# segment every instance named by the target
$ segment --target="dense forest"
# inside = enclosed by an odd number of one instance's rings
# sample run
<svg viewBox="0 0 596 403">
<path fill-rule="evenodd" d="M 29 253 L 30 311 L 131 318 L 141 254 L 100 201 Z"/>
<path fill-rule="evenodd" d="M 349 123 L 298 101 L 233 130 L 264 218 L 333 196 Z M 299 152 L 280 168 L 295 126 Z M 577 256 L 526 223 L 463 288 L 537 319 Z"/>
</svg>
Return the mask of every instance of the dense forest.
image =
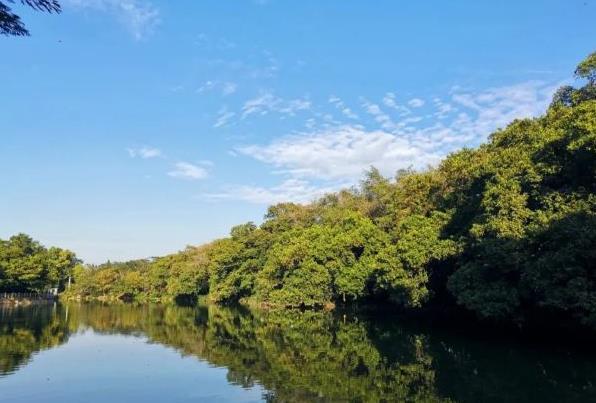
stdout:
<svg viewBox="0 0 596 403">
<path fill-rule="evenodd" d="M 74 285 L 63 295 L 67 298 L 127 299 L 141 301 L 171 300 L 206 295 L 208 300 L 219 303 L 242 303 L 272 307 L 321 307 L 374 301 L 396 309 L 418 310 L 457 306 L 486 319 L 522 324 L 533 318 L 569 321 L 596 329 L 596 52 L 579 64 L 574 74 L 583 86 L 559 88 L 545 114 L 539 118 L 518 120 L 492 134 L 484 145 L 450 154 L 436 167 L 421 172 L 400 171 L 390 180 L 371 167 L 359 186 L 328 195 L 309 204 L 280 203 L 269 208 L 260 226 L 251 222 L 233 227 L 229 237 L 160 258 L 73 268 Z M 1 266 L 4 277 L 10 271 Z"/>
<path fill-rule="evenodd" d="M 7 240 L 0 239 L 0 292 L 42 292 L 54 288 L 61 290 L 65 289 L 74 268 L 79 262 L 74 253 L 68 250 L 62 249 L 56 247 L 46 248 L 25 234 L 18 234 Z"/>
</svg>

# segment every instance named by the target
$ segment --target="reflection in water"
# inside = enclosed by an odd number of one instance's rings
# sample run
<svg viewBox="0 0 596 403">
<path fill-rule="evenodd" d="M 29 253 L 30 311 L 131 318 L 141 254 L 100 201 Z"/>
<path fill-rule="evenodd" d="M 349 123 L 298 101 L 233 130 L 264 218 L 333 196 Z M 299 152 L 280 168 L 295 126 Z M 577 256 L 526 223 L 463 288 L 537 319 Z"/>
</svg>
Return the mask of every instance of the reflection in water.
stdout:
<svg viewBox="0 0 596 403">
<path fill-rule="evenodd" d="M 405 400 L 452 401 L 595 401 L 596 361 L 593 357 L 554 353 L 522 346 L 463 338 L 450 333 L 423 330 L 389 320 L 337 317 L 325 312 L 257 312 L 213 306 L 186 307 L 82 304 L 75 305 L 36 306 L 0 310 L 0 377 L 8 376 L 27 364 L 35 352 L 66 343 L 70 335 L 89 329 L 101 334 L 122 334 L 143 335 L 153 342 L 173 347 L 185 355 L 197 357 L 215 366 L 228 368 L 228 383 L 247 387 L 260 384 L 268 391 L 264 399 L 286 401 L 401 401 Z"/>
<path fill-rule="evenodd" d="M 61 314 L 57 313 L 57 306 L 35 305 L 28 307 L 12 308 L 0 305 L 0 376 L 10 374 L 22 365 L 28 362 L 34 352 L 54 347 L 66 342 L 72 330 L 77 330 L 68 327 L 68 322 Z"/>
</svg>

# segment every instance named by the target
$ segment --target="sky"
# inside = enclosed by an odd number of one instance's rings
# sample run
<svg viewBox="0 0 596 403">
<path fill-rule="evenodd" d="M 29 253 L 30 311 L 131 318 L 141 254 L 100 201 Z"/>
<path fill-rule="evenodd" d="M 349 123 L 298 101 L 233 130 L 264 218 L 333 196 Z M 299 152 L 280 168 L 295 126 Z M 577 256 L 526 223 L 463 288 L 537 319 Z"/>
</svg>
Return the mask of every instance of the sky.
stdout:
<svg viewBox="0 0 596 403">
<path fill-rule="evenodd" d="M 596 1 L 591 0 L 465 1 L 219 0 L 190 1 L 124 0 L 61 0 L 63 12 L 57 16 L 34 12 L 13 3 L 32 36 L 0 38 L 0 239 L 23 231 L 44 244 L 69 248 L 88 263 L 158 256 L 227 235 L 231 226 L 249 221 L 261 222 L 268 205 L 282 201 L 307 202 L 325 193 L 356 184 L 371 165 L 389 177 L 402 168 L 425 169 L 440 162 L 448 153 L 485 142 L 488 135 L 514 119 L 542 115 L 559 85 L 573 83 L 573 70 L 596 46 Z"/>
</svg>

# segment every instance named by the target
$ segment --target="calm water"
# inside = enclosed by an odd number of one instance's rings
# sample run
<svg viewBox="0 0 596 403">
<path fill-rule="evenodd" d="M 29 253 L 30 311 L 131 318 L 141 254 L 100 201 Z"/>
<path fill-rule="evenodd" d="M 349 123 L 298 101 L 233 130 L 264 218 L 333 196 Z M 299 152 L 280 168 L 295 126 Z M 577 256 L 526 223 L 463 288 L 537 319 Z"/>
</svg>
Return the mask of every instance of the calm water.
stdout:
<svg viewBox="0 0 596 403">
<path fill-rule="evenodd" d="M 394 318 L 372 320 L 360 315 L 337 316 L 314 312 L 258 313 L 212 306 L 185 307 L 82 304 L 74 305 L 37 306 L 17 309 L 0 308 L 0 402 L 127 402 L 264 401 L 453 401 L 472 402 L 495 401 L 528 402 L 596 401 L 596 358 L 593 353 L 581 354 L 510 342 L 483 341 L 481 337 L 472 337 L 405 324 Z"/>
</svg>

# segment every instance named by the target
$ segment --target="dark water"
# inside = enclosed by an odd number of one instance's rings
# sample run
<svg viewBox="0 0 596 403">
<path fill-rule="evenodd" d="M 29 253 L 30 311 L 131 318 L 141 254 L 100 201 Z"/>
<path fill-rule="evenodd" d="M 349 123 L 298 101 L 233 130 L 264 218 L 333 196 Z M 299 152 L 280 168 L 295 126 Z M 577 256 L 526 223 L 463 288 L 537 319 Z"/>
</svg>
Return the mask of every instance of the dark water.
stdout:
<svg viewBox="0 0 596 403">
<path fill-rule="evenodd" d="M 563 346 L 556 349 L 509 341 L 501 342 L 407 324 L 395 318 L 371 319 L 361 315 L 335 315 L 317 312 L 252 313 L 244 310 L 207 306 L 188 308 L 173 306 L 147 306 L 83 304 L 26 307 L 15 309 L 0 308 L 0 402 L 109 402 L 282 401 L 386 401 L 539 402 L 596 401 L 596 356 L 592 353 L 571 353 Z"/>
</svg>

